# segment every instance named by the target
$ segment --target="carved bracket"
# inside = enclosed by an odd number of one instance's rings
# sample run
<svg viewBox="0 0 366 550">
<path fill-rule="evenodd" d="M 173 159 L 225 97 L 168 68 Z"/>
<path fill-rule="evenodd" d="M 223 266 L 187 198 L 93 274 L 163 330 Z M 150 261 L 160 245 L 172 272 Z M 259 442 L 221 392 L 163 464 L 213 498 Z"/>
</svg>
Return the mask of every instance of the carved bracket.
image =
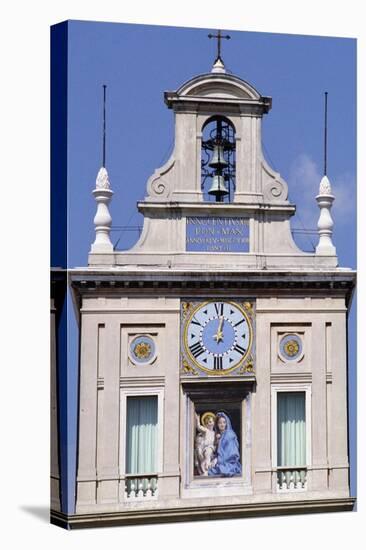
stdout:
<svg viewBox="0 0 366 550">
<path fill-rule="evenodd" d="M 288 188 L 287 184 L 281 177 L 279 173 L 273 171 L 267 163 L 263 159 L 262 164 L 262 174 L 263 190 L 264 200 L 267 202 L 286 201 L 288 197 Z"/>
<path fill-rule="evenodd" d="M 175 164 L 175 160 L 174 157 L 171 157 L 166 164 L 159 168 L 155 170 L 152 176 L 148 180 L 147 184 L 148 198 L 165 199 L 169 198 L 171 191 L 171 187 L 168 174 L 173 168 Z"/>
</svg>

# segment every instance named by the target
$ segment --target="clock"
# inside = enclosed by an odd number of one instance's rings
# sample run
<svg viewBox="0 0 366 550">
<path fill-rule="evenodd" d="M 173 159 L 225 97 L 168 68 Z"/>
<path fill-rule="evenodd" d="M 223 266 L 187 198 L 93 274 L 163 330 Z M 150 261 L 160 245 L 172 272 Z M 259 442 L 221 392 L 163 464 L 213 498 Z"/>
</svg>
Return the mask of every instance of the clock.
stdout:
<svg viewBox="0 0 366 550">
<path fill-rule="evenodd" d="M 251 350 L 253 337 L 252 326 L 248 314 L 240 304 L 232 301 L 209 301 L 195 306 L 186 318 L 183 333 L 183 344 L 185 354 L 190 363 L 207 373 L 216 375 L 229 373 L 236 369 L 244 362 Z"/>
</svg>

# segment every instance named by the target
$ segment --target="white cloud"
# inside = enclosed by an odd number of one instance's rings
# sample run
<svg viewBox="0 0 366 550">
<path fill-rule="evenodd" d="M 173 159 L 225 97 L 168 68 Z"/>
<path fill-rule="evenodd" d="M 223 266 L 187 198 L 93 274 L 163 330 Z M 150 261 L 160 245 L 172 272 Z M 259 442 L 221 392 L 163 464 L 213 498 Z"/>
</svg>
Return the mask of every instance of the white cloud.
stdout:
<svg viewBox="0 0 366 550">
<path fill-rule="evenodd" d="M 316 229 L 317 220 L 319 211 L 315 200 L 319 187 L 321 176 L 316 163 L 305 153 L 298 156 L 292 164 L 290 168 L 289 181 L 289 197 L 291 201 L 296 204 L 297 212 L 292 225 L 298 227 L 302 225 L 308 229 Z"/>
<path fill-rule="evenodd" d="M 296 158 L 291 167 L 290 172 L 290 179 L 297 181 L 308 188 L 315 187 L 319 186 L 319 184 L 321 177 L 319 170 L 316 164 L 309 155 L 303 153 Z"/>
</svg>

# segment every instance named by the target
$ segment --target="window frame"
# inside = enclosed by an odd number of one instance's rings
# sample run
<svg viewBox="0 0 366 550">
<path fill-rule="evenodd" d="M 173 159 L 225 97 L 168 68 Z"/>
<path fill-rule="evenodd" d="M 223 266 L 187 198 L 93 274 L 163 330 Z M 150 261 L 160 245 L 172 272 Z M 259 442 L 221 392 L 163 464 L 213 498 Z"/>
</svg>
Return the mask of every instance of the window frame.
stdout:
<svg viewBox="0 0 366 550">
<path fill-rule="evenodd" d="M 306 464 L 304 464 L 308 472 L 311 467 L 312 460 L 311 439 L 312 428 L 311 423 L 311 384 L 299 384 L 286 383 L 282 384 L 273 384 L 271 388 L 271 416 L 272 452 L 272 472 L 275 472 L 277 477 L 278 465 L 278 459 L 277 452 L 278 448 L 277 431 L 277 399 L 279 393 L 293 393 L 298 392 L 305 393 L 305 421 L 306 443 Z"/>
<path fill-rule="evenodd" d="M 127 397 L 157 397 L 157 405 L 158 409 L 157 414 L 158 436 L 157 449 L 157 455 L 156 459 L 157 469 L 156 474 L 158 478 L 163 471 L 163 444 L 164 422 L 163 406 L 164 406 L 164 387 L 151 387 L 147 388 L 135 387 L 131 387 L 127 388 L 121 388 L 120 393 L 121 400 L 120 413 L 120 443 L 119 447 L 120 453 L 120 474 L 121 478 L 126 479 L 126 465 L 127 425 Z M 145 472 L 151 474 L 155 472 Z"/>
</svg>

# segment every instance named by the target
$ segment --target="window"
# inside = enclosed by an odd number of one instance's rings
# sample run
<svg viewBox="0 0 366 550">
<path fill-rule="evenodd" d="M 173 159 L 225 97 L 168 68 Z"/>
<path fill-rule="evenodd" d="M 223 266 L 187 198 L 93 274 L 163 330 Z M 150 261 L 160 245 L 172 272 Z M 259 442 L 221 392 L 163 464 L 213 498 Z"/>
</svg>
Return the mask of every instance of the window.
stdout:
<svg viewBox="0 0 366 550">
<path fill-rule="evenodd" d="M 146 396 L 132 397 L 128 396 L 127 402 L 126 445 L 126 481 L 127 497 L 150 497 L 155 495 L 157 487 L 157 465 L 158 443 L 158 396 Z"/>
<path fill-rule="evenodd" d="M 277 481 L 279 489 L 298 489 L 305 488 L 306 478 L 306 465 L 307 461 L 306 446 L 306 419 L 305 392 L 277 392 Z"/>
</svg>

